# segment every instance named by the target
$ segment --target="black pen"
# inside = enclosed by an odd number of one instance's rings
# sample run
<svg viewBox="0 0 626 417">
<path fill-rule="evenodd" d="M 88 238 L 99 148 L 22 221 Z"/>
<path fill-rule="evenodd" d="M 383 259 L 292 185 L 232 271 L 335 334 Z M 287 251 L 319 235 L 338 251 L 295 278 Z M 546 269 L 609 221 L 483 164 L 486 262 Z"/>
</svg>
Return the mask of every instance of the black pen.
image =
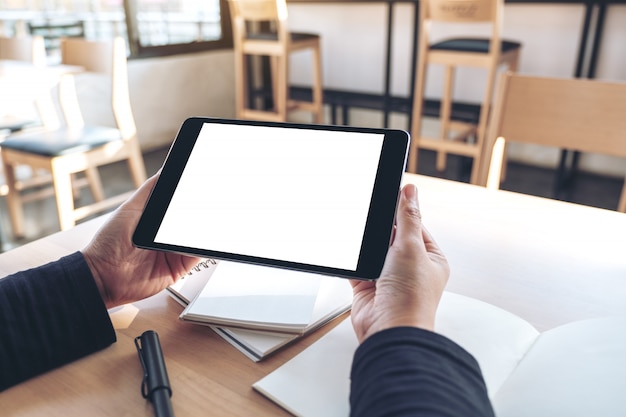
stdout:
<svg viewBox="0 0 626 417">
<path fill-rule="evenodd" d="M 135 338 L 135 343 L 142 366 L 144 370 L 144 376 L 141 388 L 142 396 L 152 402 L 157 417 L 173 417 L 174 415 L 170 399 L 172 393 L 161 348 L 159 341 L 158 335 L 155 331 L 147 330 L 142 335 Z"/>
</svg>

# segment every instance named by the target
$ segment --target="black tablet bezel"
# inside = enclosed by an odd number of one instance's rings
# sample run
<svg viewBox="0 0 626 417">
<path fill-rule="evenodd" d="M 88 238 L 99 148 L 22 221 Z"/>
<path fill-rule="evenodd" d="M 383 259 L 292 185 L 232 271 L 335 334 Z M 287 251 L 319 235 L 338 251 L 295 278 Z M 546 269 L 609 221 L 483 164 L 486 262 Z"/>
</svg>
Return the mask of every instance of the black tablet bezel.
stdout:
<svg viewBox="0 0 626 417">
<path fill-rule="evenodd" d="M 342 277 L 369 280 L 377 279 L 380 275 L 391 238 L 402 176 L 404 171 L 409 147 L 409 134 L 405 131 L 393 129 L 316 125 L 291 123 L 250 121 L 196 117 L 192 117 L 184 121 L 170 149 L 157 182 L 149 198 L 133 235 L 133 244 L 139 248 L 168 251 L 199 256 L 271 266 Z M 356 271 L 243 255 L 155 242 L 155 237 L 200 131 L 204 123 L 213 123 L 260 126 L 283 128 L 357 132 L 385 134 L 368 214 Z"/>
</svg>

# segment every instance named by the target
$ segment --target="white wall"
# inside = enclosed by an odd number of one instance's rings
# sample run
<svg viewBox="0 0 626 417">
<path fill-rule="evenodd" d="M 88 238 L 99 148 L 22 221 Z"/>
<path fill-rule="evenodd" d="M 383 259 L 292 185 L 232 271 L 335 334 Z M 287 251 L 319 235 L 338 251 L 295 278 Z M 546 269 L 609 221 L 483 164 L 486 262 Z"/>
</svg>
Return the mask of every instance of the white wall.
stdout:
<svg viewBox="0 0 626 417">
<path fill-rule="evenodd" d="M 230 51 L 209 52 L 154 59 L 134 60 L 129 62 L 129 80 L 132 102 L 140 141 L 144 147 L 167 145 L 172 141 L 183 120 L 191 116 L 206 116 L 232 118 L 235 113 L 234 96 L 233 55 Z"/>
<path fill-rule="evenodd" d="M 231 118 L 235 116 L 234 94 L 233 57 L 232 49 L 160 58 L 130 60 L 128 64 L 130 96 L 139 140 L 144 150 L 170 145 L 183 121 L 189 116 L 205 116 Z M 108 86 L 104 80 L 81 75 L 77 79 L 77 87 L 86 122 L 114 125 L 109 103 L 101 97 L 108 97 Z"/>
<path fill-rule="evenodd" d="M 131 95 L 140 140 L 144 149 L 170 144 L 182 120 L 191 115 L 235 117 L 232 51 L 218 51 L 180 56 L 129 61 L 129 72 Z M 375 3 L 289 3 L 289 22 L 291 30 L 321 33 L 324 87 L 330 88 L 383 93 L 384 82 L 387 5 Z M 574 4 L 506 4 L 504 20 L 504 37 L 521 41 L 523 45 L 519 72 L 547 76 L 570 77 L 574 74 L 585 7 Z M 608 10 L 597 72 L 597 79 L 626 80 L 626 5 L 610 5 Z M 413 5 L 406 3 L 396 3 L 394 18 L 392 78 L 392 94 L 408 96 L 411 64 L 411 42 L 413 22 Z M 485 75 L 478 70 L 465 70 L 459 74 L 457 99 L 480 102 L 485 81 L 479 82 Z M 585 154 L 581 162 L 583 169 L 623 176 L 626 164 L 623 160 Z M 557 159 L 558 151 L 523 147 L 512 147 L 512 158 L 542 164 L 553 165 Z M 311 76 L 310 54 L 303 51 L 292 58 L 291 83 L 303 85 L 310 84 Z M 352 124 L 381 126 L 383 121 L 380 112 L 355 110 L 350 115 Z M 441 73 L 435 68 L 429 72 L 427 96 L 437 97 L 440 93 Z M 391 122 L 394 127 L 407 128 L 407 118 L 403 115 L 393 115 Z M 443 29 L 440 36 L 447 36 L 449 29 Z"/>
<path fill-rule="evenodd" d="M 384 88 L 387 6 L 383 4 L 343 3 L 321 4 L 289 3 L 289 23 L 292 30 L 318 32 L 322 37 L 324 87 L 382 93 Z M 560 77 L 573 77 L 575 70 L 584 14 L 584 6 L 577 4 L 506 4 L 504 18 L 504 37 L 520 41 L 523 45 L 519 73 Z M 596 79 L 619 80 L 626 81 L 626 5 L 611 5 L 608 9 L 596 75 Z M 409 96 L 413 5 L 398 2 L 395 6 L 392 57 L 391 90 L 394 95 Z M 458 72 L 456 99 L 479 103 L 483 93 L 485 73 L 478 69 L 465 69 Z M 581 168 L 612 175 L 624 175 L 626 163 L 621 159 L 592 155 L 582 155 Z M 511 148 L 511 158 L 546 165 L 554 165 L 558 159 L 558 150 L 523 146 Z M 303 55 L 292 60 L 292 83 L 307 84 L 311 78 L 309 58 Z M 353 110 L 350 117 L 353 124 L 378 125 L 382 124 L 382 117 L 378 112 Z M 434 67 L 429 70 L 426 95 L 433 98 L 441 96 L 442 71 Z M 390 119 L 394 127 L 407 128 L 407 117 L 397 116 Z M 453 33 L 450 27 L 438 29 L 435 36 L 445 37 Z M 480 34 L 482 30 L 464 27 L 462 34 Z"/>
</svg>

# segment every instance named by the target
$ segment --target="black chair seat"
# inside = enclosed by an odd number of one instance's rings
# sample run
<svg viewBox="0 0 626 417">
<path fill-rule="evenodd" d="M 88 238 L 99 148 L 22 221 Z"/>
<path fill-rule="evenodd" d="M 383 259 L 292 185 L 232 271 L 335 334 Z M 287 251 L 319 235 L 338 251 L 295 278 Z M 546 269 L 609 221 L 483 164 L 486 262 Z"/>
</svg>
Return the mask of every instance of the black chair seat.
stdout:
<svg viewBox="0 0 626 417">
<path fill-rule="evenodd" d="M 246 38 L 252 40 L 268 40 L 277 41 L 278 37 L 277 33 L 273 32 L 262 32 L 258 33 L 253 33 L 247 34 Z M 302 41 L 316 39 L 320 37 L 318 34 L 307 33 L 293 32 L 288 33 L 292 42 Z"/>
<path fill-rule="evenodd" d="M 8 119 L 0 118 L 0 131 L 7 131 L 11 133 L 18 132 L 27 128 L 35 127 L 41 124 L 38 120 L 23 119 L 23 120 L 12 119 Z"/>
<path fill-rule="evenodd" d="M 434 50 L 457 51 L 461 52 L 485 53 L 489 53 L 490 40 L 485 38 L 454 38 L 432 44 L 429 49 Z M 501 43 L 501 52 L 504 53 L 521 47 L 521 43 L 512 41 L 502 40 Z"/>
<path fill-rule="evenodd" d="M 22 133 L 15 134 L 7 137 L 4 141 L 0 142 L 0 147 L 39 155 L 52 157 L 84 152 L 94 149 L 114 141 L 122 140 L 119 130 L 109 127 L 89 126 L 79 129 L 73 129 L 63 128 L 50 131 L 45 131 Z"/>
</svg>

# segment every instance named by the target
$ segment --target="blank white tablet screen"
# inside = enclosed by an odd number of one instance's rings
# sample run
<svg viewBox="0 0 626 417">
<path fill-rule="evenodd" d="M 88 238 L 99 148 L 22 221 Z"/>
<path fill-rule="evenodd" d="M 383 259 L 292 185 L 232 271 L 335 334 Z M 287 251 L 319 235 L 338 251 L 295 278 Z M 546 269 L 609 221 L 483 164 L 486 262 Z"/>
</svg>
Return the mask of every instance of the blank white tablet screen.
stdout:
<svg viewBox="0 0 626 417">
<path fill-rule="evenodd" d="M 160 243 L 350 270 L 356 270 L 373 188 L 385 134 L 299 129 L 212 123 L 204 123 L 155 239 Z"/>
</svg>

